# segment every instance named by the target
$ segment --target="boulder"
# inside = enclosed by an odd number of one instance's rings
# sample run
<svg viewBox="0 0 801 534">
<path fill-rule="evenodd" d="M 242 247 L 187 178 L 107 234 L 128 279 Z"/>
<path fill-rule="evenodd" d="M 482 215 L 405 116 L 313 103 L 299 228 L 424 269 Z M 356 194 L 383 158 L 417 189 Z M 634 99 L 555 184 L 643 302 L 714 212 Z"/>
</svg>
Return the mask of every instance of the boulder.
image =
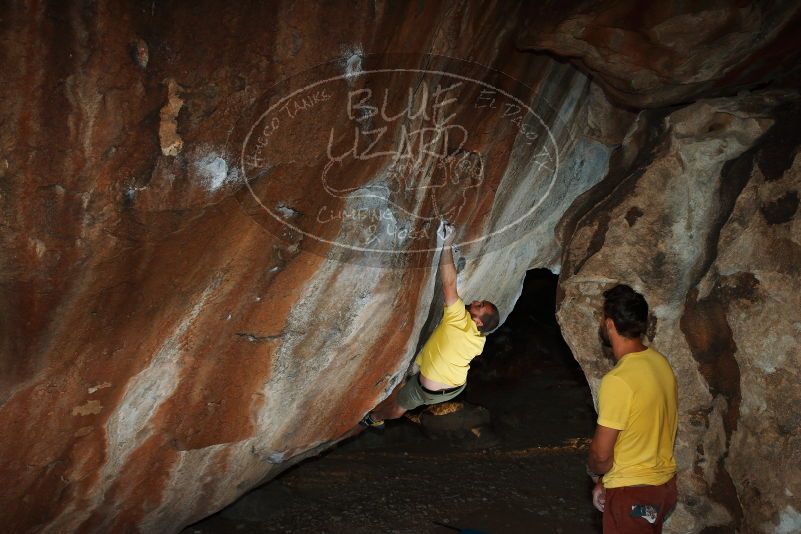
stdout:
<svg viewBox="0 0 801 534">
<path fill-rule="evenodd" d="M 637 108 L 653 108 L 690 102 L 700 97 L 731 95 L 738 90 L 752 88 L 771 83 L 797 87 L 801 73 L 801 37 L 796 30 L 801 20 L 801 6 L 796 2 L 736 2 L 708 1 L 687 3 L 659 1 L 645 3 L 634 0 L 615 2 L 600 1 L 580 2 L 540 2 L 531 5 L 525 28 L 517 40 L 522 49 L 549 52 L 568 59 L 593 76 L 612 99 L 621 104 Z"/>
<path fill-rule="evenodd" d="M 462 245 L 461 289 L 465 298 L 491 298 L 506 315 L 516 299 L 527 267 L 558 262 L 555 224 L 573 200 L 603 177 L 617 126 L 587 132 L 588 115 L 612 108 L 604 99 L 590 102 L 591 81 L 570 65 L 513 50 L 519 8 L 495 5 L 476 10 L 474 4 L 268 3 L 251 6 L 64 2 L 20 5 L 4 14 L 2 48 L 5 78 L 0 87 L 0 211 L 2 215 L 0 274 L 0 449 L 0 522 L 13 532 L 175 531 L 220 509 L 294 463 L 349 436 L 361 417 L 397 385 L 442 308 L 436 288 L 434 229 L 440 215 L 451 214 L 464 242 L 504 229 L 537 203 L 536 213 L 495 241 Z M 354 91 L 391 92 L 386 115 L 446 81 L 436 71 L 466 74 L 455 119 L 470 136 L 404 179 L 428 178 L 440 168 L 459 171 L 434 198 L 425 187 L 400 190 L 375 159 L 345 160 L 321 182 L 326 145 L 347 156 L 348 135 L 376 135 L 382 119 L 395 139 L 422 125 L 425 117 L 392 120 L 351 114 Z M 373 185 L 391 191 L 395 211 L 418 226 L 394 230 L 426 232 L 422 252 L 412 253 L 409 238 L 382 256 L 344 245 L 372 227 L 353 215 L 370 206 Z M 335 76 L 336 85 L 307 93 L 275 111 L 284 129 L 272 139 L 268 161 L 259 160 L 272 127 L 271 104 L 325 75 Z M 365 71 L 384 65 L 396 74 L 369 78 Z"/>
<path fill-rule="evenodd" d="M 801 217 L 796 196 L 801 185 L 801 137 L 793 127 L 801 116 L 796 95 L 764 94 L 727 99 L 703 100 L 672 113 L 644 112 L 629 137 L 630 158 L 622 155 L 611 164 L 609 175 L 567 214 L 562 229 L 567 237 L 560 278 L 559 320 L 564 333 L 596 396 L 601 376 L 614 365 L 601 351 L 598 335 L 603 290 L 625 282 L 644 294 L 650 306 L 649 342 L 669 358 L 679 381 L 680 413 L 676 452 L 679 469 L 680 506 L 669 524 L 671 532 L 697 532 L 712 526 L 746 532 L 791 531 L 798 528 L 801 428 L 798 417 L 801 332 L 799 318 L 801 287 Z"/>
</svg>

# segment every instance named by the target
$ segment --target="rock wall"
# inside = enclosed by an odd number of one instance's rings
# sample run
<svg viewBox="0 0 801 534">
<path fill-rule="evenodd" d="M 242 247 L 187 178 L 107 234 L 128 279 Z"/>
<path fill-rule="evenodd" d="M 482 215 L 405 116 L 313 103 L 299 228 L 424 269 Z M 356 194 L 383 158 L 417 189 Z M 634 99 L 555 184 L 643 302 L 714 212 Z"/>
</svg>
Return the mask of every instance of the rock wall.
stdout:
<svg viewBox="0 0 801 534">
<path fill-rule="evenodd" d="M 747 30 L 763 36 L 738 49 L 741 60 L 728 55 L 725 23 L 708 35 L 711 62 L 667 63 L 657 82 L 620 90 L 619 58 L 585 63 L 600 85 L 571 64 L 519 48 L 543 48 L 573 56 L 556 38 L 528 46 L 562 24 L 571 7 L 562 3 L 465 3 L 263 3 L 233 8 L 220 4 L 17 3 L 3 12 L 0 129 L 0 240 L 0 427 L 0 521 L 14 532 L 174 531 L 222 507 L 299 460 L 349 435 L 357 420 L 398 382 L 440 309 L 435 283 L 432 215 L 451 214 L 463 242 L 459 285 L 465 298 L 492 298 L 506 315 L 519 294 L 525 270 L 538 266 L 561 271 L 560 321 L 592 388 L 606 367 L 596 356 L 594 309 L 603 286 L 622 279 L 643 290 L 654 307 L 653 342 L 673 358 L 682 384 L 681 460 L 683 503 L 671 526 L 678 533 L 727 524 L 789 532 L 798 521 L 797 470 L 764 465 L 775 454 L 797 459 L 799 437 L 794 376 L 798 353 L 798 174 L 791 94 L 773 92 L 637 113 L 612 106 L 603 91 L 631 107 L 671 105 L 707 92 L 774 80 L 789 69 L 770 59 L 791 50 L 787 30 L 796 12 L 791 2 L 770 4 Z M 440 162 L 481 163 L 480 183 L 436 191 L 395 187 L 385 165 L 341 159 L 330 176 L 318 149 L 326 143 L 347 156 L 349 137 L 307 127 L 273 136 L 268 159 L 260 152 L 271 132 L 261 113 L 280 101 L 274 88 L 297 90 L 312 66 L 337 78 L 346 91 L 399 89 L 390 107 L 402 105 L 407 88 L 418 103 L 423 71 L 470 71 L 470 106 L 455 106 L 470 142 L 449 146 Z M 342 214 L 368 208 L 378 186 L 391 191 L 406 213 L 431 246 L 414 251 L 408 239 L 384 256 L 338 245 L 366 229 Z M 320 89 L 281 118 L 303 116 L 306 125 L 348 123 Z M 526 130 L 515 114 L 482 91 L 500 86 L 541 120 L 538 131 Z M 677 55 L 693 49 L 676 27 L 708 24 L 707 15 L 680 18 L 668 24 Z M 325 225 L 319 217 L 321 172 L 339 196 Z M 376 136 L 381 116 L 362 106 L 355 133 Z M 407 116 L 386 131 L 393 140 L 424 124 L 424 116 Z M 391 77 L 368 82 L 366 74 L 383 58 L 396 67 Z M 659 16 L 644 21 L 669 19 L 676 13 L 655 3 Z M 516 229 L 496 239 L 480 239 L 511 226 Z M 427 186 L 438 171 L 426 165 Z M 637 47 L 617 47 L 624 57 Z"/>
<path fill-rule="evenodd" d="M 799 119 L 798 95 L 770 93 L 733 99 L 704 100 L 671 113 L 643 112 L 622 154 L 611 163 L 608 177 L 575 206 L 562 223 L 567 238 L 560 286 L 559 320 L 570 346 L 586 373 L 595 394 L 602 375 L 614 364 L 601 353 L 597 335 L 603 291 L 618 282 L 630 284 L 645 295 L 651 307 L 650 342 L 670 358 L 680 385 L 680 423 L 676 451 L 679 468 L 680 504 L 669 524 L 671 532 L 697 532 L 712 526 L 744 532 L 793 532 L 801 528 L 799 501 L 801 421 L 798 417 L 801 326 L 799 311 L 801 255 L 801 215 L 798 210 L 801 135 L 791 126 Z"/>
<path fill-rule="evenodd" d="M 406 370 L 429 318 L 438 314 L 430 250 L 408 268 L 364 262 L 291 232 L 273 231 L 245 187 L 252 186 L 289 218 L 306 216 L 320 178 L 309 138 L 284 136 L 285 150 L 300 162 L 288 175 L 245 183 L 238 160 L 249 128 L 270 101 L 270 87 L 322 62 L 346 75 L 345 82 L 358 84 L 361 61 L 376 52 L 432 54 L 463 59 L 494 67 L 530 86 L 525 101 L 548 114 L 550 130 L 565 166 L 527 232 L 540 237 L 498 247 L 464 247 L 463 295 L 495 299 L 506 315 L 517 297 L 524 272 L 532 263 L 555 264 L 559 254 L 552 228 L 575 198 L 602 178 L 613 142 L 632 117 L 619 111 L 619 122 L 590 120 L 615 113 L 585 76 L 571 66 L 513 50 L 518 9 L 504 4 L 340 3 L 322 7 L 312 3 L 269 3 L 233 9 L 221 4 L 16 3 L 4 14 L 2 108 L 0 119 L 0 202 L 3 250 L 0 291 L 0 427 L 7 429 L 0 438 L 0 521 L 14 532 L 172 532 L 219 509 L 287 467 L 347 436 L 361 416 L 385 396 Z M 507 224 L 516 202 L 531 196 L 538 151 L 520 131 L 503 124 L 473 124 L 464 122 L 478 136 L 469 149 L 486 157 L 488 184 L 477 210 L 454 221 L 466 237 Z M 338 174 L 345 186 L 370 184 L 374 173 L 367 165 Z M 352 230 L 343 223 L 316 230 L 339 236 Z M 323 123 L 334 119 L 319 110 L 314 118 Z"/>
<path fill-rule="evenodd" d="M 630 0 L 611 2 L 610 1 L 545 2 L 537 16 L 533 16 L 518 40 L 520 48 L 551 52 L 568 59 L 593 76 L 617 102 L 637 108 L 658 107 L 690 102 L 698 97 L 734 93 L 738 90 L 779 83 L 798 87 L 800 58 L 797 28 L 801 18 L 801 5 L 792 1 L 743 1 L 713 0 L 687 3 L 662 1 L 646 3 Z"/>
</svg>

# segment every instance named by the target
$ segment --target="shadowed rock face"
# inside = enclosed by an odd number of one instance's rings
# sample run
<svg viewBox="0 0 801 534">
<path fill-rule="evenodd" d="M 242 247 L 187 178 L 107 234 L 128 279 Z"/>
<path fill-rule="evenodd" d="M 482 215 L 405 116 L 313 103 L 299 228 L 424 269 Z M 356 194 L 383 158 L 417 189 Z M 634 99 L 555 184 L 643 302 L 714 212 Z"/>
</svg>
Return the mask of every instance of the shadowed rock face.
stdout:
<svg viewBox="0 0 801 534">
<path fill-rule="evenodd" d="M 465 245 L 459 286 L 464 298 L 491 298 L 506 316 L 520 291 L 525 270 L 538 266 L 562 271 L 561 318 L 565 333 L 594 388 L 605 367 L 594 358 L 594 310 L 599 292 L 614 280 L 629 281 L 644 292 L 655 309 L 654 343 L 673 358 L 683 390 L 680 454 L 686 496 L 674 522 L 696 531 L 708 524 L 760 525 L 793 520 L 799 478 L 793 469 L 748 469 L 774 455 L 797 458 L 799 433 L 793 393 L 798 356 L 798 174 L 791 108 L 780 108 L 786 93 L 701 102 L 679 110 L 655 110 L 636 115 L 610 105 L 599 86 L 572 65 L 516 49 L 515 41 L 532 18 L 529 6 L 463 3 L 270 4 L 234 9 L 218 4 L 121 6 L 78 2 L 12 6 L 3 15 L 0 129 L 0 201 L 3 255 L 0 266 L 0 395 L 0 520 L 10 531 L 172 531 L 210 514 L 294 463 L 341 440 L 396 385 L 440 311 L 431 251 L 376 263 L 330 244 L 361 229 L 342 217 L 325 226 L 311 218 L 321 206 L 319 144 L 312 127 L 273 138 L 278 149 L 264 166 L 239 165 L 251 126 L 274 100 L 271 87 L 321 63 L 345 75 L 340 84 L 353 90 L 369 86 L 360 73 L 377 53 L 405 54 L 406 68 L 460 70 L 465 59 L 490 67 L 527 86 L 523 103 L 540 112 L 550 134 L 531 137 L 500 108 L 494 119 L 474 106 L 459 106 L 461 124 L 472 134 L 469 145 L 448 148 L 447 157 L 484 165 L 480 193 L 466 200 L 460 187 L 439 192 L 435 204 L 455 216 L 462 240 L 504 229 L 532 199 L 543 202 L 511 239 Z M 337 191 L 371 188 L 386 176 L 382 166 L 349 162 L 335 175 Z M 300 104 L 309 124 L 340 124 L 322 93 Z M 431 216 L 433 201 L 422 188 L 402 198 L 416 216 Z M 642 104 L 671 103 L 697 93 L 665 91 L 649 85 Z M 779 6 L 755 27 L 784 29 L 793 10 Z M 368 87 L 405 93 L 416 78 L 399 76 Z M 483 83 L 501 84 L 494 70 L 482 69 L 470 102 L 478 102 Z M 282 221 L 303 221 L 305 234 L 266 216 L 259 201 L 277 211 Z M 713 51 L 715 88 L 731 60 Z M 536 20 L 558 26 L 563 16 L 546 4 Z M 546 191 L 542 186 L 543 152 L 557 173 Z M 331 141 L 339 149 L 349 143 L 344 135 Z M 334 208 L 352 207 L 346 195 Z"/>
<path fill-rule="evenodd" d="M 801 7 L 797 2 L 777 1 L 756 2 L 742 1 L 664 2 L 644 3 L 635 0 L 616 2 L 595 1 L 538 3 L 542 13 L 531 17 L 528 27 L 521 34 L 518 41 L 521 48 L 550 52 L 568 58 L 595 77 L 616 101 L 638 108 L 664 106 L 721 93 L 734 94 L 738 88 L 749 88 L 777 80 L 797 83 L 799 74 L 799 36 L 797 30 L 801 17 Z"/>
<path fill-rule="evenodd" d="M 515 9 L 500 5 L 343 3 L 318 9 L 313 3 L 281 3 L 234 10 L 221 5 L 79 4 L 16 5 L 4 14 L 0 200 L 3 251 L 0 292 L 0 427 L 6 429 L 0 438 L 0 519 L 9 531 L 93 532 L 118 531 L 168 532 L 202 518 L 299 460 L 341 439 L 402 378 L 429 318 L 441 314 L 429 252 L 411 268 L 381 268 L 329 252 L 296 233 L 281 233 L 263 223 L 243 182 L 239 159 L 246 135 L 275 83 L 327 60 L 343 72 L 357 71 L 366 52 L 439 53 L 491 65 L 530 86 L 525 102 L 546 110 L 562 162 L 559 179 L 520 244 L 499 249 L 464 248 L 463 296 L 492 299 L 508 314 L 530 265 L 555 265 L 559 255 L 552 228 L 574 198 L 602 178 L 610 150 L 632 118 L 624 112 L 614 112 L 584 75 L 568 65 L 514 50 Z M 531 195 L 538 151 L 515 128 L 464 121 L 473 136 L 470 151 L 485 158 L 488 186 L 456 223 L 465 237 L 489 231 L 509 221 L 512 206 Z M 281 139 L 301 162 L 280 177 L 287 185 L 279 192 L 268 190 L 277 180 L 256 179 L 252 185 L 288 217 L 303 217 L 320 188 L 313 145 L 301 134 Z M 375 172 L 365 165 L 337 174 L 340 187 L 369 183 Z M 328 236 L 346 231 L 334 224 L 318 230 Z M 320 123 L 334 119 L 322 110 L 313 117 Z M 407 80 L 396 82 L 402 95 Z"/>
<path fill-rule="evenodd" d="M 676 449 L 681 500 L 669 526 L 673 532 L 697 532 L 709 526 L 728 526 L 744 532 L 771 531 L 779 525 L 797 525 L 799 482 L 798 370 L 801 359 L 799 348 L 799 262 L 801 221 L 788 200 L 799 188 L 801 136 L 787 129 L 798 118 L 797 95 L 794 108 L 782 104 L 788 95 L 767 95 L 702 101 L 672 113 L 644 113 L 630 139 L 636 144 L 637 160 L 615 159 L 605 180 L 586 195 L 588 209 L 583 212 L 579 201 L 566 216 L 565 225 L 572 229 L 564 256 L 558 317 L 568 342 L 588 376 L 593 392 L 613 362 L 603 357 L 597 337 L 602 291 L 621 281 L 644 293 L 651 309 L 650 343 L 669 357 L 679 380 L 680 426 Z M 783 147 L 780 167 L 761 164 L 779 159 L 778 143 Z M 783 203 L 788 205 L 784 216 L 770 215 Z"/>
</svg>

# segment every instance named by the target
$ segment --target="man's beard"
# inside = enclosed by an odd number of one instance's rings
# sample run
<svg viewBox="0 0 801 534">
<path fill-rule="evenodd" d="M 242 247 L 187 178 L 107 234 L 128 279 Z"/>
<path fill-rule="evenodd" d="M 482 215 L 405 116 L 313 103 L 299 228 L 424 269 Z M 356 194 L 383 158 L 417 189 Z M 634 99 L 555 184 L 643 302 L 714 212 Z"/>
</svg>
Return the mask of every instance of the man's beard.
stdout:
<svg viewBox="0 0 801 534">
<path fill-rule="evenodd" d="M 601 343 L 602 355 L 610 360 L 614 363 L 616 363 L 612 346 L 611 341 L 608 334 L 608 330 L 605 328 L 605 324 L 602 323 L 599 327 L 598 333 Z"/>
<path fill-rule="evenodd" d="M 605 324 L 601 324 L 599 327 L 598 333 L 601 343 L 604 348 L 611 348 L 612 346 L 611 341 L 609 337 L 607 329 L 605 328 Z"/>
</svg>

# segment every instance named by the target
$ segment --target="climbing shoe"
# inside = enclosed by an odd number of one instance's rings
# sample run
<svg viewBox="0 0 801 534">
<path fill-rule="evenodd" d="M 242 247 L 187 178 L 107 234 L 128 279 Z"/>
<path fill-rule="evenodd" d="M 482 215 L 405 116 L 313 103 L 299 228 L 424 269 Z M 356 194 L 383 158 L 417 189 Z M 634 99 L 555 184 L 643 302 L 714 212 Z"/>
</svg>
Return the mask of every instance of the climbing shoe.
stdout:
<svg viewBox="0 0 801 534">
<path fill-rule="evenodd" d="M 385 424 L 383 420 L 373 420 L 371 413 L 366 414 L 359 423 L 362 427 L 371 428 L 377 430 L 382 430 L 385 428 Z"/>
</svg>

